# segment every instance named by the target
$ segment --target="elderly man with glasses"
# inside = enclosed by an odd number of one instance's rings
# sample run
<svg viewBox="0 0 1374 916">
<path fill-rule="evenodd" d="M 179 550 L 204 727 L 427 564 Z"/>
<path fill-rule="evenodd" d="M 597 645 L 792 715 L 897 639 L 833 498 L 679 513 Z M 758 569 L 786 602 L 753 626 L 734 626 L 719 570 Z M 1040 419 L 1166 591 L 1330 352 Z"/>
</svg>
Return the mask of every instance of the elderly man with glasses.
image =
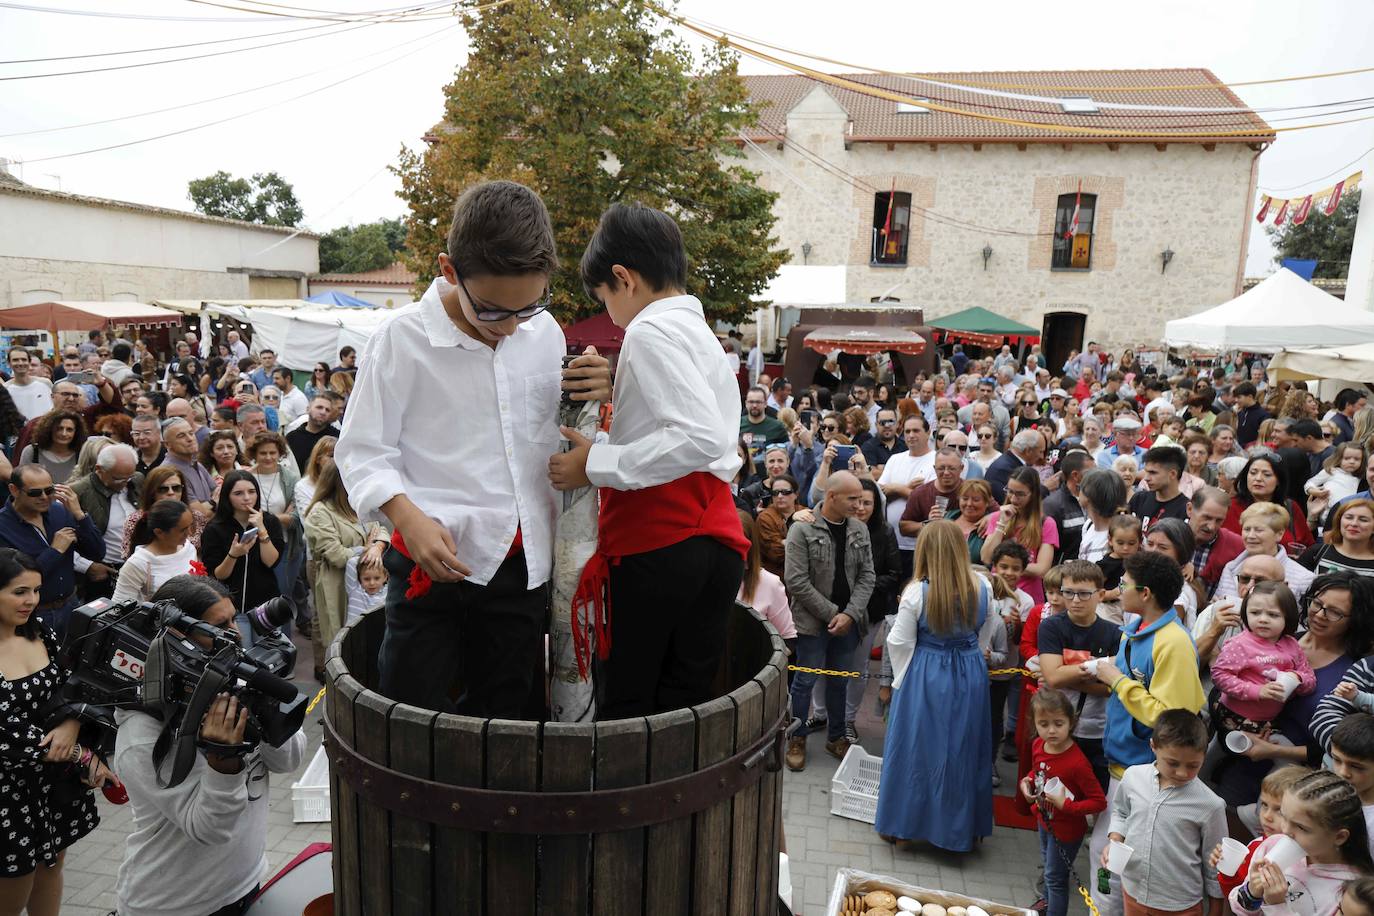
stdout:
<svg viewBox="0 0 1374 916">
<path fill-rule="evenodd" d="M 97 597 L 109 597 L 113 592 L 117 571 L 124 561 L 123 534 L 126 520 L 139 509 L 139 497 L 145 476 L 136 470 L 137 454 L 133 448 L 121 443 L 110 443 L 100 450 L 94 472 L 73 482 L 71 486 L 83 508 L 102 537 L 105 550 L 103 559 L 98 562 L 88 562 L 78 556 L 74 569 L 85 576 L 85 601 Z"/>
<path fill-rule="evenodd" d="M 1193 626 L 1193 634 L 1199 660 L 1204 665 L 1210 664 L 1227 641 L 1239 633 L 1241 625 L 1240 607 L 1258 581 L 1280 582 L 1285 580 L 1286 571 L 1282 562 L 1275 556 L 1250 556 L 1243 561 L 1236 575 L 1237 595 L 1220 598 L 1200 612 Z"/>
</svg>

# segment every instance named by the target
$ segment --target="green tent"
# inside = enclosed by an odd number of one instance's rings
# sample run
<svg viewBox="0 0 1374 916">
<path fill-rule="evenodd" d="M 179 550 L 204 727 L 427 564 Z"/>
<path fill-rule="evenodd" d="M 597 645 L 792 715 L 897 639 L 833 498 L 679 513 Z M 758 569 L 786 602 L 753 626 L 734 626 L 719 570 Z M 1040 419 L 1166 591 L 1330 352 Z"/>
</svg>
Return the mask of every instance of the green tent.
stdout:
<svg viewBox="0 0 1374 916">
<path fill-rule="evenodd" d="M 1040 330 L 1003 317 L 982 307 L 971 307 L 950 315 L 928 321 L 927 326 L 945 331 L 956 337 L 963 335 L 977 335 L 986 337 L 1039 338 Z"/>
</svg>

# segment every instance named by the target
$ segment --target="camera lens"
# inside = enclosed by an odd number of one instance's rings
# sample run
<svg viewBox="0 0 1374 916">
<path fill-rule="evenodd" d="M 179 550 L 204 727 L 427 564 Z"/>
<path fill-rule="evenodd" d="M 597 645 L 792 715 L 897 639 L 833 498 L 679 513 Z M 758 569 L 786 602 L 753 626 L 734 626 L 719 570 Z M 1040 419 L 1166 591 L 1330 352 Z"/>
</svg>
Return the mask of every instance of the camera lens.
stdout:
<svg viewBox="0 0 1374 916">
<path fill-rule="evenodd" d="M 255 633 L 263 635 L 269 635 L 294 618 L 294 607 L 291 601 L 282 595 L 268 601 L 248 611 L 247 615 Z"/>
</svg>

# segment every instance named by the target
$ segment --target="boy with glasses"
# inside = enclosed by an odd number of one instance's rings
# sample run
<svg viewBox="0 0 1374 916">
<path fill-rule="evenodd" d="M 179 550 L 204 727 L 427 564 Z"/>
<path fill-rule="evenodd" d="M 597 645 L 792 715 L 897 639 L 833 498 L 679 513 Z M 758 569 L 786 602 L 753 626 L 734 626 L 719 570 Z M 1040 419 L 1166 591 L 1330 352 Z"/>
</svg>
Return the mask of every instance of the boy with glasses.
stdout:
<svg viewBox="0 0 1374 916">
<path fill-rule="evenodd" d="M 750 544 L 744 534 L 729 486 L 742 464 L 736 444 L 740 404 L 738 383 L 696 297 L 687 294 L 687 256 L 678 225 L 665 213 L 645 206 L 615 204 L 604 213 L 580 263 L 584 289 L 625 332 L 615 391 L 615 412 L 607 442 L 592 443 L 573 429 L 562 429 L 573 449 L 549 458 L 549 475 L 555 489 L 567 491 L 591 484 L 602 488 L 597 551 L 585 567 L 572 610 L 574 628 L 595 624 L 599 633 L 595 651 L 604 664 L 597 709 L 600 720 L 641 716 L 694 705 L 713 697 L 712 681 L 724 647 L 729 612 L 738 593 Z M 577 654 L 583 672 L 591 661 L 582 645 Z M 788 433 L 773 419 L 783 443 Z"/>
<path fill-rule="evenodd" d="M 362 358 L 335 456 L 353 505 L 364 520 L 386 516 L 396 529 L 388 552 L 382 539 L 368 546 L 359 564 L 382 562 L 391 576 L 385 610 L 387 629 L 379 652 L 380 692 L 403 703 L 481 717 L 532 718 L 543 712 L 542 653 L 558 498 L 544 476 L 548 456 L 557 449 L 560 382 L 580 401 L 609 399 L 609 371 L 604 357 L 579 356 L 564 382 L 559 365 L 568 348 L 556 321 L 548 313 L 550 276 L 559 266 L 548 212 L 534 191 L 512 182 L 496 181 L 471 186 L 457 201 L 445 251 L 437 257 L 440 274 L 417 304 L 403 309 L 372 335 Z M 464 691 L 454 706 L 447 697 L 456 673 L 461 671 Z"/>
</svg>

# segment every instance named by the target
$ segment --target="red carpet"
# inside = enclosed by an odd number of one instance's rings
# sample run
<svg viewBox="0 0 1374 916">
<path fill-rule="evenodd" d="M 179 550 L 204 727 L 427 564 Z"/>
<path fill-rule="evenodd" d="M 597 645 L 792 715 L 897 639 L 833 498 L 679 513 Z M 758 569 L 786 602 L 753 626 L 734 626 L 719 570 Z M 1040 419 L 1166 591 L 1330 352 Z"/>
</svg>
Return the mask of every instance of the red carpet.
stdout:
<svg viewBox="0 0 1374 916">
<path fill-rule="evenodd" d="M 1024 814 L 1017 810 L 1012 796 L 993 794 L 993 807 L 994 821 L 997 826 L 1035 831 L 1037 827 L 1034 817 L 1029 814 Z"/>
</svg>

